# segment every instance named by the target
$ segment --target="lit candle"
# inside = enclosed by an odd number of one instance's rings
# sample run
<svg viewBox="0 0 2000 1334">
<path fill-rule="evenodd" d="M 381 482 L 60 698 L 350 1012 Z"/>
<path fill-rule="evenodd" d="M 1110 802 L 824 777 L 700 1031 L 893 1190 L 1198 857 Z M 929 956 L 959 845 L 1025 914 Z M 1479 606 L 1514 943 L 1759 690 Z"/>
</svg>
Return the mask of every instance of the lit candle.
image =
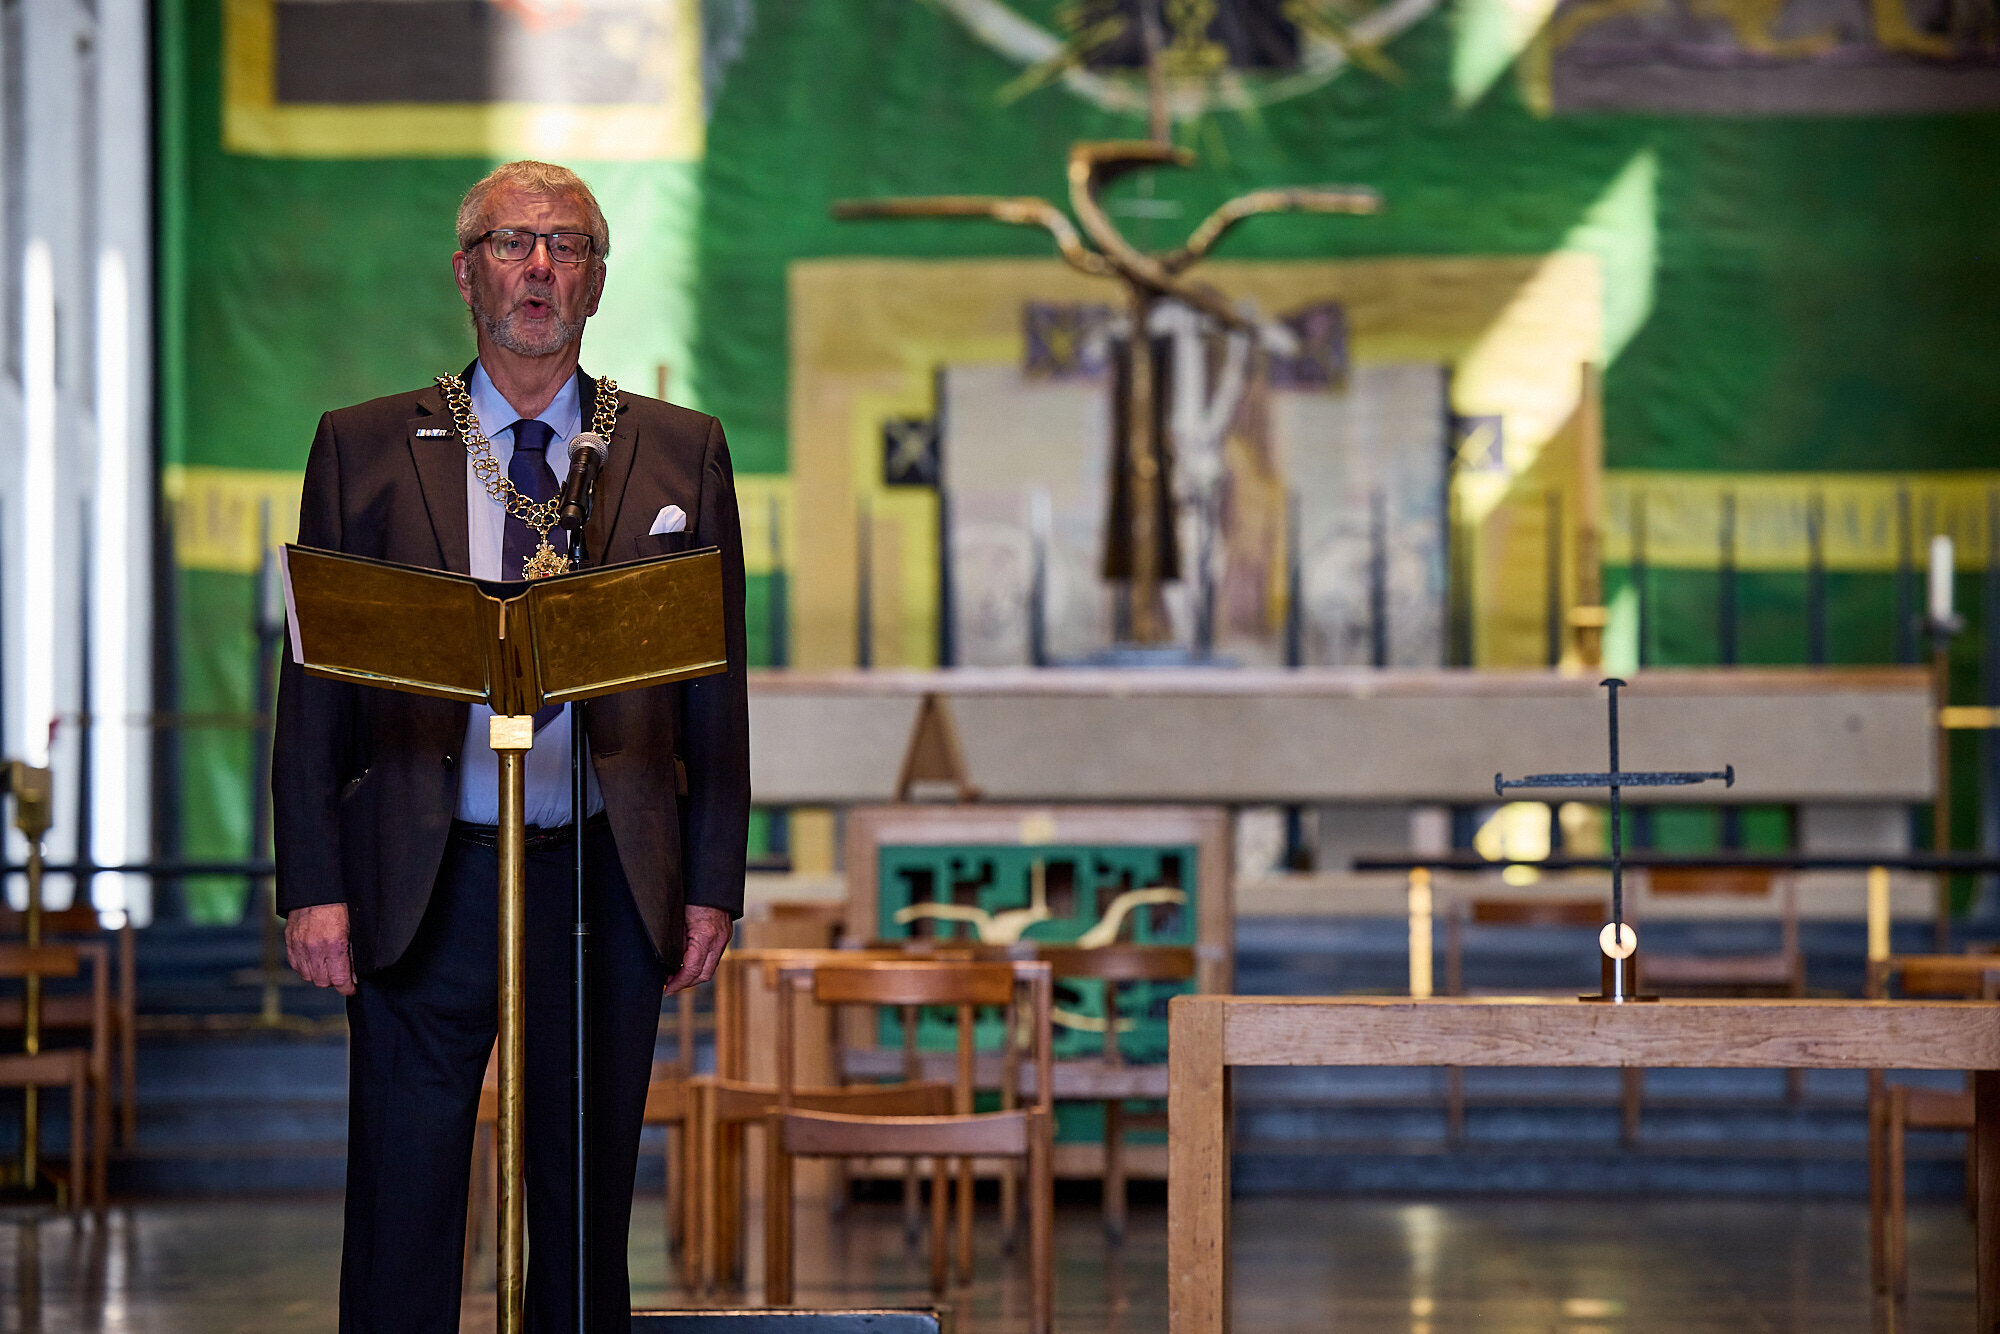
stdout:
<svg viewBox="0 0 2000 1334">
<path fill-rule="evenodd" d="M 1947 535 L 1939 534 L 1932 537 L 1930 547 L 1929 582 L 1929 620 L 1935 625 L 1943 625 L 1951 620 L 1953 613 L 1953 594 L 1954 552 L 1952 539 Z"/>
</svg>

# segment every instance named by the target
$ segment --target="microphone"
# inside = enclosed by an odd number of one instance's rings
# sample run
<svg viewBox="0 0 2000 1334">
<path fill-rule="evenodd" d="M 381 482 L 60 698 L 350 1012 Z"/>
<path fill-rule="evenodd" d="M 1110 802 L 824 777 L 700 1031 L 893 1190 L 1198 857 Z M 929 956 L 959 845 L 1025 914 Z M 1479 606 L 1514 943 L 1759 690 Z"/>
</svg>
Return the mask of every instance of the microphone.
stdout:
<svg viewBox="0 0 2000 1334">
<path fill-rule="evenodd" d="M 608 455 L 608 448 L 602 436 L 594 432 L 582 432 L 569 443 L 569 469 L 559 498 L 558 523 L 565 530 L 574 532 L 582 529 L 588 522 L 597 476 Z"/>
</svg>

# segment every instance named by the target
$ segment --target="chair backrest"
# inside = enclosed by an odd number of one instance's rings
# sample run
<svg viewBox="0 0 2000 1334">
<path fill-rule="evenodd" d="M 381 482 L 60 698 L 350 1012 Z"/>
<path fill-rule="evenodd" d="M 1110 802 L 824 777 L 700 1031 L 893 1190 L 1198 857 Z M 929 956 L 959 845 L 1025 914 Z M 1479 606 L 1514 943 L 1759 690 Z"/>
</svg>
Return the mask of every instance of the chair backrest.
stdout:
<svg viewBox="0 0 2000 1334">
<path fill-rule="evenodd" d="M 1016 976 L 1013 963 L 941 959 L 822 962 L 811 970 L 810 981 L 815 999 L 822 1004 L 1004 1006 L 1013 1002 Z"/>
<path fill-rule="evenodd" d="M 985 961 L 1004 961 L 1036 958 L 1036 945 L 1028 940 L 1007 944 L 990 944 L 967 938 L 954 937 L 911 936 L 900 938 L 879 938 L 869 941 L 864 949 L 891 957 L 914 958 L 964 958 Z"/>
<path fill-rule="evenodd" d="M 1029 1024 L 1037 1077 L 1037 1100 L 1047 1110 L 1052 1073 L 1051 976 L 1049 965 L 1038 961 L 995 962 L 957 959 L 799 961 L 780 968 L 778 1083 L 781 1106 L 790 1106 L 795 1087 L 795 1023 L 787 995 L 804 990 L 823 1006 L 892 1006 L 903 1011 L 906 1053 L 914 1057 L 914 1019 L 917 1006 L 949 1006 L 955 1010 L 957 1069 L 953 1097 L 958 1113 L 971 1113 L 976 1092 L 974 1022 L 979 1007 L 1000 1007 L 1003 1011 L 1003 1105 L 1012 1106 L 1019 1085 L 1017 1036 L 1024 1016 Z"/>
<path fill-rule="evenodd" d="M 1053 977 L 1103 981 L 1103 1031 L 1102 1053 L 1105 1061 L 1115 1066 L 1123 1063 L 1119 985 L 1143 982 L 1176 983 L 1189 981 L 1196 975 L 1195 951 L 1189 947 L 1115 943 L 1100 947 L 1038 946 L 1039 957 L 1050 965 Z"/>
<path fill-rule="evenodd" d="M 16 942 L 0 942 L 0 979 L 18 979 L 34 976 L 46 978 L 70 978 L 79 975 L 82 950 L 73 945 L 45 945 L 33 948 Z"/>
<path fill-rule="evenodd" d="M 1475 899 L 1464 902 L 1466 917 L 1475 924 L 1533 927 L 1555 927 L 1598 926 L 1609 920 L 1609 906 L 1602 900 L 1570 899 Z"/>
<path fill-rule="evenodd" d="M 88 904 L 75 904 L 63 909 L 44 909 L 42 915 L 42 929 L 46 935 L 76 936 L 98 934 L 104 929 L 95 909 Z M 27 914 L 0 900 L 0 938 L 21 938 L 26 932 Z"/>
<path fill-rule="evenodd" d="M 1960 998 L 1975 999 L 1989 997 L 2000 980 L 2000 958 L 1987 955 L 1916 955 L 1912 956 L 1892 956 L 1878 965 L 1884 991 L 1889 977 L 1900 974 L 1902 994 L 1907 997 Z"/>
<path fill-rule="evenodd" d="M 1769 897 L 1776 874 L 1771 868 L 1719 867 L 1651 867 L 1646 870 L 1649 889 L 1653 895 L 1667 897 Z"/>
<path fill-rule="evenodd" d="M 1112 982 L 1179 982 L 1193 978 L 1196 971 L 1195 951 L 1189 947 L 1116 943 L 1096 948 L 1043 945 L 1036 947 L 1037 957 L 1050 964 L 1053 977 L 1101 980 Z"/>
<path fill-rule="evenodd" d="M 1007 1007 L 1011 1016 L 1003 1031 L 1014 1032 L 1011 1010 L 1015 991 L 1015 976 L 1012 964 L 964 959 L 932 958 L 821 963 L 810 973 L 810 989 L 820 1005 L 894 1006 L 903 1010 L 907 1076 L 914 1072 L 916 1006 L 950 1006 L 956 1008 L 957 1100 L 961 1113 L 971 1111 L 976 1092 L 975 1010 L 982 1005 Z M 1012 1063 L 1003 1082 L 1014 1086 Z"/>
</svg>

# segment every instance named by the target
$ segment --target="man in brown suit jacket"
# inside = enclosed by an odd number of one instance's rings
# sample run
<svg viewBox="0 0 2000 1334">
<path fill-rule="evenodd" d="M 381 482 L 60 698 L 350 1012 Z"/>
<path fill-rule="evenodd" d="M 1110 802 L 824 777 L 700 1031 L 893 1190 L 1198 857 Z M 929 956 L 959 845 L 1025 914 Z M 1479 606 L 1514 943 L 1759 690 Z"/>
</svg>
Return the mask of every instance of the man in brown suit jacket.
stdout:
<svg viewBox="0 0 2000 1334">
<path fill-rule="evenodd" d="M 592 811 L 585 825 L 590 930 L 592 1333 L 630 1327 L 625 1247 L 640 1125 L 662 995 L 709 979 L 741 908 L 749 791 L 740 534 L 727 445 L 714 418 L 618 390 L 613 401 L 578 367 L 581 333 L 603 290 L 609 230 L 586 185 L 566 169 L 527 161 L 500 168 L 471 189 L 459 214 L 454 276 L 472 315 L 479 358 L 461 377 L 325 415 L 309 454 L 300 521 L 301 544 L 487 578 L 521 578 L 520 555 L 537 539 L 508 493 L 546 500 L 577 429 L 594 425 L 610 439 L 585 537 L 592 564 L 714 545 L 723 554 L 728 671 L 721 676 L 607 697 L 588 708 Z M 274 766 L 278 892 L 291 963 L 309 981 L 345 994 L 352 1038 L 348 1188 L 341 1285 L 342 1334 L 456 1329 L 471 1144 L 479 1090 L 497 1026 L 496 771 L 480 707 L 310 678 L 288 660 L 281 673 Z M 541 1334 L 575 1330 L 568 978 L 571 846 L 567 713 L 548 709 L 529 757 L 528 1034 L 529 1329 Z"/>
</svg>

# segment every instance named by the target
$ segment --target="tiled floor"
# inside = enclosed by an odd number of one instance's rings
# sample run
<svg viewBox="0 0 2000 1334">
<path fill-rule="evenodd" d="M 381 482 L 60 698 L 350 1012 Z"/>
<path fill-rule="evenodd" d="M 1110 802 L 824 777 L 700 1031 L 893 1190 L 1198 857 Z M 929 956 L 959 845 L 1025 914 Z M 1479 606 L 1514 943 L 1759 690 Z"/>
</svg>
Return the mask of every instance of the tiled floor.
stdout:
<svg viewBox="0 0 2000 1334">
<path fill-rule="evenodd" d="M 1236 1328 L 1243 1334 L 1443 1334 L 1452 1331 L 1624 1334 L 1707 1331 L 1961 1331 L 1971 1324 L 1971 1228 L 1962 1211 L 1947 1204 L 1914 1209 L 1912 1297 L 1905 1312 L 1870 1309 L 1866 1275 L 1866 1207 L 1854 1202 L 1523 1199 L 1432 1202 L 1264 1197 L 1239 1201 L 1234 1216 Z M 118 1208 L 97 1225 L 0 1215 L 0 1330 L 166 1334 L 331 1333 L 340 1203 L 322 1199 L 147 1204 Z M 1156 1206 L 1138 1209 L 1125 1245 L 1107 1246 L 1091 1209 L 1058 1211 L 1057 1328 L 1067 1334 L 1165 1331 L 1165 1213 Z M 838 1230 L 801 1211 L 800 1301 L 825 1305 L 922 1304 L 924 1259 L 905 1247 L 895 1206 L 856 1205 Z M 1026 1329 L 1022 1275 L 1002 1262 L 986 1226 L 974 1286 L 957 1297 L 961 1334 L 1007 1334 Z M 633 1242 L 635 1300 L 641 1305 L 688 1305 L 668 1281 L 656 1200 L 642 1200 Z M 490 1284 L 467 1302 L 465 1331 L 492 1330 Z"/>
</svg>

